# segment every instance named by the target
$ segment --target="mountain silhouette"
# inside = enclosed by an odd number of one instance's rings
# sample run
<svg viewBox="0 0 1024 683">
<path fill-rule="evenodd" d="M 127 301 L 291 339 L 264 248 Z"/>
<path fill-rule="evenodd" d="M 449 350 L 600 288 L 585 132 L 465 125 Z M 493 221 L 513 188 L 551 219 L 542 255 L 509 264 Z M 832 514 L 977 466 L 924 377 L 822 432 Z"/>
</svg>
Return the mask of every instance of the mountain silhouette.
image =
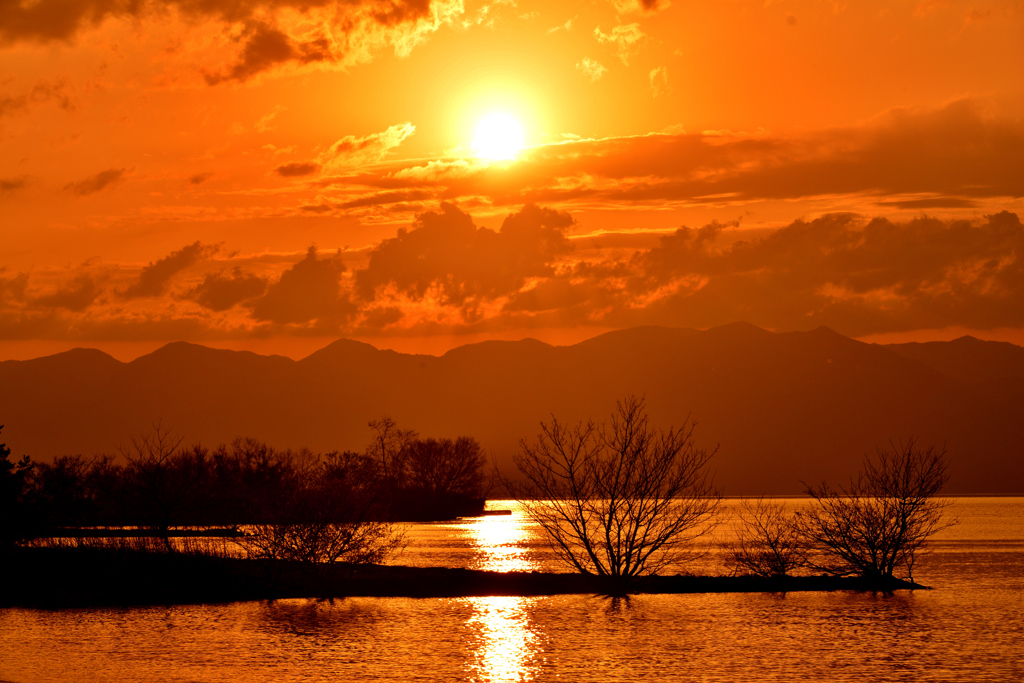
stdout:
<svg viewBox="0 0 1024 683">
<path fill-rule="evenodd" d="M 955 379 L 968 384 L 975 384 L 994 380 L 998 381 L 1010 379 L 1024 380 L 1024 348 L 1007 342 L 982 341 L 969 335 L 947 342 L 935 342 L 892 344 L 886 347 L 903 356 L 917 360 Z"/>
<path fill-rule="evenodd" d="M 952 493 L 1024 493 L 1024 347 L 969 338 L 924 344 L 872 345 L 853 340 L 824 327 L 808 332 L 772 333 L 743 322 L 705 330 L 641 327 L 607 333 L 572 346 L 556 347 L 534 340 L 484 342 L 455 348 L 440 357 L 399 353 L 341 339 L 301 360 L 216 349 L 178 341 L 125 364 L 97 350 L 79 349 L 33 360 L 0 362 L 0 423 L 12 452 L 44 459 L 63 454 L 115 453 L 119 445 L 159 421 L 185 436 L 187 442 L 215 446 L 239 436 L 253 436 L 279 448 L 306 446 L 316 451 L 361 449 L 371 440 L 367 422 L 384 414 L 426 437 L 475 436 L 507 475 L 520 438 L 534 439 L 541 420 L 607 419 L 617 400 L 631 393 L 644 396 L 654 425 L 679 425 L 690 414 L 697 422 L 697 445 L 720 448 L 714 462 L 717 483 L 730 495 L 800 493 L 803 482 L 842 482 L 857 471 L 863 455 L 892 440 L 914 437 L 950 451 Z"/>
</svg>

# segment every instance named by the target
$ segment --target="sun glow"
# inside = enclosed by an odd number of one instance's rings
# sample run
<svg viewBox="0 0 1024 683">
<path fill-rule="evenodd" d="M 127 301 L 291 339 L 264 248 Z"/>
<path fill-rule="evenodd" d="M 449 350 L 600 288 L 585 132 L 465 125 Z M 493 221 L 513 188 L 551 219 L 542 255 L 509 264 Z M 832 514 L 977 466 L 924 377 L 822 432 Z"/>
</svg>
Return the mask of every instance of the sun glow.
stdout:
<svg viewBox="0 0 1024 683">
<path fill-rule="evenodd" d="M 475 156 L 486 159 L 499 160 L 512 160 L 523 146 L 523 133 L 518 121 L 512 116 L 501 112 L 490 114 L 482 119 L 477 126 L 471 148 Z"/>
</svg>

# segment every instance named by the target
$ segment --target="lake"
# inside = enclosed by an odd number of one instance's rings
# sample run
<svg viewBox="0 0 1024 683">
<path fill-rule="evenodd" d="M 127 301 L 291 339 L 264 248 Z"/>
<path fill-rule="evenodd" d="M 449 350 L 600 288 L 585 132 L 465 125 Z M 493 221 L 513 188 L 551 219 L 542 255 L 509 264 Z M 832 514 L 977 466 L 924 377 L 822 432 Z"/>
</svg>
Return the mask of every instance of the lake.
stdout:
<svg viewBox="0 0 1024 683">
<path fill-rule="evenodd" d="M 59 681 L 178 681 L 182 682 L 401 681 L 909 681 L 1023 681 L 1024 673 L 1024 498 L 957 498 L 949 510 L 961 523 L 940 533 L 915 568 L 915 579 L 935 589 L 887 595 L 844 592 L 822 593 L 663 595 L 611 599 L 598 596 L 510 597 L 435 599 L 356 598 L 324 602 L 304 600 L 122 609 L 0 610 L 0 680 L 20 683 Z M 456 566 L 494 570 L 560 570 L 535 527 L 515 514 L 408 527 L 406 548 L 395 564 Z M 727 573 L 724 545 L 730 540 L 737 500 L 723 503 L 724 519 L 703 549 L 706 555 L 683 569 L 696 573 Z M 490 501 L 490 509 L 513 507 L 508 501 Z M 790 499 L 786 505 L 807 505 L 807 500 Z"/>
</svg>

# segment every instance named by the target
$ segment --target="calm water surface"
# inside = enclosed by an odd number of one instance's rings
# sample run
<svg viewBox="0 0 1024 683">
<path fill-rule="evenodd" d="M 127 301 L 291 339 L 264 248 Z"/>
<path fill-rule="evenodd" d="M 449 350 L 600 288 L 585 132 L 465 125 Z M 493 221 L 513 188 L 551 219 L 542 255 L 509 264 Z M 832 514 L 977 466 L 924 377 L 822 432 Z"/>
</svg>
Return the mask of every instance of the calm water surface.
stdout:
<svg viewBox="0 0 1024 683">
<path fill-rule="evenodd" d="M 303 600 L 132 609 L 0 610 L 0 680 L 21 683 L 51 681 L 512 681 L 995 681 L 1024 681 L 1024 498 L 964 498 L 951 508 L 962 524 L 942 533 L 914 573 L 919 580 L 937 589 L 889 596 L 851 593 L 732 594 L 641 596 L 621 601 L 592 596 L 560 596 L 545 598 L 384 599 L 357 598 L 325 603 Z M 410 527 L 408 547 L 397 564 L 460 566 L 501 570 L 557 569 L 535 528 L 515 515 Z M 716 529 L 706 557 L 685 569 L 699 573 L 726 573 L 721 546 L 732 534 L 728 520 Z"/>
</svg>

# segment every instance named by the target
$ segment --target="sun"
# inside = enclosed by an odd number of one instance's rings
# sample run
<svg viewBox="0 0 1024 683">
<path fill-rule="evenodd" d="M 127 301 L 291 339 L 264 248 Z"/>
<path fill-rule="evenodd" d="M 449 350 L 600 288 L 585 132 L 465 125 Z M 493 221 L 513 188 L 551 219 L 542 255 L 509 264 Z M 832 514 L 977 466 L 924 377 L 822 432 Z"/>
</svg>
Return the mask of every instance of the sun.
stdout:
<svg viewBox="0 0 1024 683">
<path fill-rule="evenodd" d="M 523 145 L 523 136 L 521 127 L 515 118 L 503 112 L 498 112 L 486 116 L 478 123 L 471 146 L 472 151 L 477 157 L 494 160 L 509 160 L 514 158 Z"/>
</svg>

